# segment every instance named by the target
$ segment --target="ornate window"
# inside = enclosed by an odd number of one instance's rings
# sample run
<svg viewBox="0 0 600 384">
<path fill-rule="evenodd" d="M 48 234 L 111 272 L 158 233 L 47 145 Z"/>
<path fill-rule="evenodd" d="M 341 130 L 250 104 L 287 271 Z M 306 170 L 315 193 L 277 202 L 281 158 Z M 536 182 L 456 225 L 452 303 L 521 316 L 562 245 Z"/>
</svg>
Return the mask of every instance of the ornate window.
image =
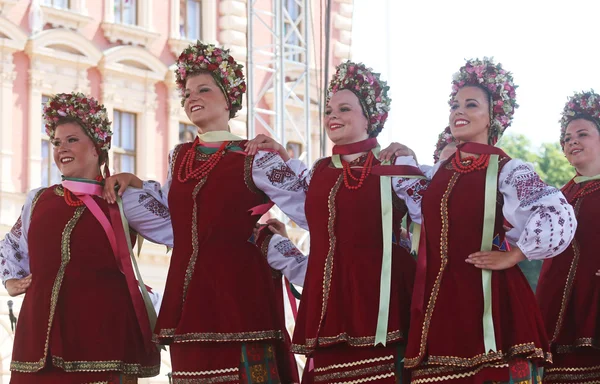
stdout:
<svg viewBox="0 0 600 384">
<path fill-rule="evenodd" d="M 109 155 L 110 163 L 117 171 L 128 171 L 133 167 L 137 175 L 143 179 L 156 179 L 160 177 L 167 164 L 166 153 L 160 150 L 160 128 L 156 117 L 158 106 L 156 83 L 164 81 L 168 68 L 162 61 L 143 48 L 129 45 L 120 45 L 108 49 L 104 52 L 104 56 L 98 67 L 102 75 L 102 92 L 101 99 L 107 110 L 109 116 L 113 116 L 113 128 L 115 135 L 112 140 L 113 149 Z"/>
<path fill-rule="evenodd" d="M 113 153 L 113 162 L 112 167 L 115 173 L 127 172 L 132 173 L 136 172 L 135 162 L 136 156 L 136 115 L 132 113 L 122 111 L 114 109 L 113 118 L 113 132 L 111 149 Z"/>
<path fill-rule="evenodd" d="M 136 0 L 114 0 L 114 19 L 115 23 L 131 25 L 138 25 L 138 19 L 137 15 L 138 9 Z"/>
<path fill-rule="evenodd" d="M 170 26 L 169 45 L 173 54 L 178 57 L 182 50 L 187 47 L 190 43 L 199 39 L 205 42 L 212 43 L 217 43 L 217 21 L 219 17 L 217 10 L 217 1 L 213 0 L 170 0 L 171 4 L 170 17 L 171 15 Z M 224 19 L 220 22 L 231 23 L 232 21 L 228 19 Z"/>
<path fill-rule="evenodd" d="M 154 1 L 146 0 L 105 0 L 104 5 L 104 20 L 101 25 L 105 36 L 111 43 L 119 43 L 144 46 L 148 46 L 157 39 L 160 35 L 154 31 L 152 24 L 152 5 Z"/>
<path fill-rule="evenodd" d="M 44 100 L 44 95 L 52 95 L 63 92 L 68 93 L 75 91 L 90 94 L 91 88 L 87 72 L 89 68 L 97 66 L 102 56 L 101 52 L 87 39 L 75 32 L 63 28 L 44 30 L 29 39 L 25 51 L 30 58 L 29 81 L 29 110 L 28 161 L 29 189 L 53 183 L 52 152 L 47 145 L 40 147 L 48 138 L 42 128 L 42 104 Z"/>
<path fill-rule="evenodd" d="M 68 0 L 42 0 L 42 4 L 45 5 L 52 6 L 56 8 L 69 9 L 70 7 L 70 1 Z"/>
<path fill-rule="evenodd" d="M 200 40 L 202 39 L 201 27 L 202 25 L 202 0 L 180 0 L 180 36 L 185 39 L 193 41 Z"/>
</svg>

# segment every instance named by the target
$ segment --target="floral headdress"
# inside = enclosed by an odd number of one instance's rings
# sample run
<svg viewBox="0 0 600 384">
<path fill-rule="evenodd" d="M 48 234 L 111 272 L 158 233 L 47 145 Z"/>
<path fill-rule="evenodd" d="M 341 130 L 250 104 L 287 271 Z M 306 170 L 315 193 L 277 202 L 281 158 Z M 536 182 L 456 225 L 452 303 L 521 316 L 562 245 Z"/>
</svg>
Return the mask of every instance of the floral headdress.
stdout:
<svg viewBox="0 0 600 384">
<path fill-rule="evenodd" d="M 372 68 L 367 68 L 364 64 L 348 61 L 341 64 L 336 68 L 336 72 L 329 85 L 326 103 L 328 103 L 334 93 L 340 90 L 347 89 L 353 92 L 358 97 L 364 112 L 368 119 L 369 123 L 368 132 L 371 137 L 375 137 L 383 128 L 384 124 L 387 119 L 390 108 L 391 99 L 388 95 L 389 87 L 386 81 L 381 80 L 379 73 L 372 72 Z"/>
<path fill-rule="evenodd" d="M 490 129 L 490 140 L 494 145 L 499 138 L 510 125 L 516 108 L 517 108 L 515 89 L 518 87 L 514 83 L 513 77 L 511 73 L 503 69 L 501 63 L 495 64 L 492 58 L 488 58 L 484 57 L 483 60 L 475 59 L 468 60 L 464 66 L 454 75 L 452 83 L 452 90 L 449 103 L 451 105 L 453 100 L 460 89 L 465 86 L 478 86 L 488 91 L 491 97 L 490 104 L 490 116 L 491 120 Z"/>
<path fill-rule="evenodd" d="M 439 134 L 438 139 L 433 156 L 434 158 L 434 162 L 437 163 L 443 150 L 447 145 L 452 143 L 456 143 L 455 139 L 451 133 L 450 127 L 448 126 Z"/>
<path fill-rule="evenodd" d="M 597 128 L 600 129 L 600 95 L 591 90 L 587 92 L 576 92 L 573 96 L 569 98 L 564 108 L 560 122 L 561 126 L 560 141 L 561 145 L 563 145 L 567 126 L 573 119 L 579 117 L 590 118 L 594 121 Z"/>
<path fill-rule="evenodd" d="M 43 116 L 46 132 L 50 139 L 54 139 L 57 122 L 63 118 L 75 118 L 82 122 L 84 131 L 94 142 L 99 153 L 107 155 L 111 145 L 111 122 L 109 121 L 105 107 L 92 97 L 88 97 L 81 93 L 74 92 L 72 93 L 60 93 L 48 100 L 43 109 Z"/>
<path fill-rule="evenodd" d="M 224 94 L 230 109 L 230 116 L 233 117 L 242 107 L 242 97 L 246 90 L 246 84 L 244 80 L 243 66 L 237 63 L 231 55 L 229 50 L 219 48 L 212 44 L 207 44 L 197 41 L 197 43 L 191 45 L 184 49 L 177 61 L 176 80 L 182 98 L 181 103 L 183 107 L 185 100 L 185 84 L 188 77 L 202 71 L 209 71 Z"/>
</svg>

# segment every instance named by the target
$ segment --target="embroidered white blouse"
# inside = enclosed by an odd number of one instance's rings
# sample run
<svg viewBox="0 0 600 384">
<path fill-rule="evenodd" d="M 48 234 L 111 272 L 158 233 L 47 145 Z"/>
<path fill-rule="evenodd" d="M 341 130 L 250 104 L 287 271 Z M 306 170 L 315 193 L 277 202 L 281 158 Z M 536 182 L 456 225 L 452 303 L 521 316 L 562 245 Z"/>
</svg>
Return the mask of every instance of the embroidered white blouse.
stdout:
<svg viewBox="0 0 600 384">
<path fill-rule="evenodd" d="M 510 225 L 506 233 L 506 238 L 511 245 L 516 245 L 529 260 L 539 260 L 553 257 L 564 251 L 573 239 L 577 225 L 572 206 L 568 202 L 560 190 L 543 182 L 530 164 L 518 159 L 511 159 L 503 167 L 499 175 L 498 188 L 504 199 L 502 211 L 505 219 Z M 431 169 L 426 169 L 427 173 L 433 178 L 442 163 L 438 163 Z"/>
<path fill-rule="evenodd" d="M 153 242 L 173 247 L 173 236 L 169 212 L 164 205 L 142 189 L 128 188 L 123 195 L 123 205 L 125 216 L 130 226 L 143 237 Z M 30 223 L 32 202 L 40 188 L 28 192 L 20 217 L 12 228 L 0 243 L 0 268 L 2 272 L 2 282 L 5 286 L 7 280 L 24 278 L 30 274 L 28 248 L 28 234 Z M 161 294 L 154 290 L 150 295 L 156 310 L 160 307 Z"/>
</svg>

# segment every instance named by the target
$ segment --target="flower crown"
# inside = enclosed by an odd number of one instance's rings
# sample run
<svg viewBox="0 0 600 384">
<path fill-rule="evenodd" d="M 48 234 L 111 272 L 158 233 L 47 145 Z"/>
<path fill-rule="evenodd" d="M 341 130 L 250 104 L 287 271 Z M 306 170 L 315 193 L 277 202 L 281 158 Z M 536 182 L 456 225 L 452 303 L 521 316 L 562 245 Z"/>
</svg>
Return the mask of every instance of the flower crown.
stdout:
<svg viewBox="0 0 600 384">
<path fill-rule="evenodd" d="M 242 97 L 246 90 L 246 84 L 244 80 L 243 66 L 237 63 L 231 55 L 229 50 L 219 48 L 212 44 L 205 44 L 198 41 L 183 50 L 177 61 L 176 80 L 182 98 L 181 103 L 183 107 L 185 100 L 185 89 L 186 79 L 190 76 L 202 71 L 209 71 L 223 92 L 230 108 L 230 116 L 233 117 L 242 107 Z"/>
<path fill-rule="evenodd" d="M 564 145 L 564 138 L 566 133 L 566 129 L 569 123 L 576 117 L 582 116 L 584 117 L 591 118 L 595 123 L 598 129 L 600 129 L 600 95 L 591 90 L 587 92 L 576 92 L 573 96 L 569 98 L 564 108 L 560 122 L 561 126 L 560 139 L 560 143 Z"/>
<path fill-rule="evenodd" d="M 433 152 L 434 163 L 438 162 L 442 151 L 447 145 L 456 142 L 455 138 L 452 136 L 451 131 L 449 126 L 442 131 L 438 137 L 438 141 L 437 141 L 434 153 Z"/>
<path fill-rule="evenodd" d="M 63 93 L 57 94 L 46 103 L 43 109 L 43 116 L 45 127 L 45 131 L 50 138 L 54 139 L 57 122 L 62 118 L 75 118 L 81 121 L 85 132 L 95 143 L 98 150 L 107 153 L 111 145 L 111 123 L 108 118 L 107 112 L 103 104 L 99 104 L 97 100 L 92 97 L 88 97 L 81 93 L 74 92 L 70 93 Z"/>
<path fill-rule="evenodd" d="M 501 63 L 495 64 L 492 58 L 488 58 L 484 57 L 483 60 L 475 59 L 467 60 L 466 64 L 453 76 L 452 87 L 449 104 L 451 105 L 453 100 L 460 89 L 465 86 L 478 86 L 488 91 L 491 97 L 490 104 L 490 116 L 491 120 L 490 129 L 490 138 L 495 142 L 504 132 L 510 125 L 516 108 L 517 108 L 515 89 L 518 87 L 514 83 L 513 77 L 511 73 L 503 69 Z"/>
<path fill-rule="evenodd" d="M 387 119 L 391 101 L 388 95 L 389 87 L 386 81 L 381 80 L 379 73 L 372 72 L 372 68 L 367 68 L 364 64 L 348 61 L 337 66 L 335 74 L 329 85 L 326 103 L 328 103 L 334 93 L 340 90 L 347 89 L 353 92 L 358 97 L 364 112 L 368 119 L 369 123 L 368 133 L 374 138 L 383 128 L 384 124 Z"/>
</svg>

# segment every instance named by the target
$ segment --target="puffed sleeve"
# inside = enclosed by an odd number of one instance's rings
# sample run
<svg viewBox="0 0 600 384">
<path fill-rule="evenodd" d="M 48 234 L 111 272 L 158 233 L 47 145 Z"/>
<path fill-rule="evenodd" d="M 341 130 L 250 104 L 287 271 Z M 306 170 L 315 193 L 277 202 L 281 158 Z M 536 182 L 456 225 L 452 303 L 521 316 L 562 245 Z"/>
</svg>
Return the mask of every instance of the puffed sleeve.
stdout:
<svg viewBox="0 0 600 384">
<path fill-rule="evenodd" d="M 255 156 L 252 163 L 252 179 L 257 188 L 264 192 L 279 208 L 297 224 L 304 229 L 308 229 L 304 211 L 304 206 L 309 180 L 310 172 L 304 172 L 305 175 L 299 176 L 290 167 L 277 153 L 273 152 L 259 151 Z"/>
<path fill-rule="evenodd" d="M 512 227 L 506 234 L 509 243 L 518 246 L 529 260 L 538 260 L 554 257 L 565 250 L 573 238 L 576 230 L 577 224 L 572 207 L 559 190 L 544 183 L 534 170 L 532 165 L 517 159 L 512 159 L 504 166 L 499 176 L 498 187 L 504 199 L 503 212 L 505 218 Z"/>
<path fill-rule="evenodd" d="M 171 220 L 168 208 L 162 201 L 157 199 L 154 194 L 149 193 L 146 189 L 131 188 L 126 189 L 122 197 L 124 214 L 130 226 L 144 238 L 156 243 L 165 245 L 169 247 L 173 247 L 173 232 L 171 224 Z"/>
<path fill-rule="evenodd" d="M 19 218 L 10 231 L 0 243 L 0 264 L 2 271 L 2 282 L 5 286 L 8 279 L 22 279 L 30 274 L 27 238 L 30 222 L 30 217 L 34 199 L 38 194 L 43 192 L 41 187 L 29 192 L 26 197 L 26 200 Z"/>
<path fill-rule="evenodd" d="M 394 191 L 398 197 L 404 201 L 408 208 L 411 219 L 414 223 L 421 224 L 421 203 L 423 195 L 426 190 L 428 185 L 428 179 L 392 177 L 392 184 Z M 412 156 L 402 156 L 395 159 L 395 165 L 405 165 L 417 167 L 417 164 Z"/>
<path fill-rule="evenodd" d="M 308 257 L 303 254 L 295 245 L 291 240 L 280 235 L 271 233 L 268 229 L 263 229 L 259 235 L 256 244 L 266 258 L 271 268 L 281 272 L 291 283 L 299 286 L 303 286 L 308 261 Z"/>
</svg>

